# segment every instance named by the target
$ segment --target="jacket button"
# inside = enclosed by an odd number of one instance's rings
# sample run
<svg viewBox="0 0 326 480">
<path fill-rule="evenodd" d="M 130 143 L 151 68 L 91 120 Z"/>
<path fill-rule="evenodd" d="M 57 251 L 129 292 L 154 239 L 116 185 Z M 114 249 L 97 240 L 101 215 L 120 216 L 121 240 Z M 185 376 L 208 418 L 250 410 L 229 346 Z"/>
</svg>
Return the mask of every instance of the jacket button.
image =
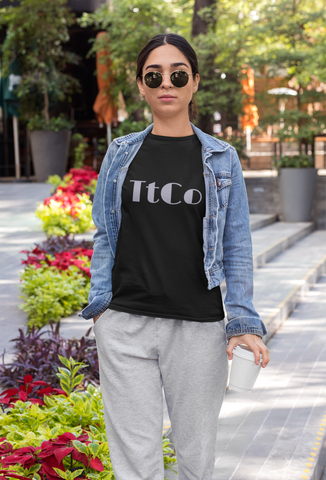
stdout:
<svg viewBox="0 0 326 480">
<path fill-rule="evenodd" d="M 114 212 L 115 214 L 115 210 L 111 210 L 112 215 Z"/>
<path fill-rule="evenodd" d="M 113 181 L 115 184 L 117 180 L 115 179 Z"/>
</svg>

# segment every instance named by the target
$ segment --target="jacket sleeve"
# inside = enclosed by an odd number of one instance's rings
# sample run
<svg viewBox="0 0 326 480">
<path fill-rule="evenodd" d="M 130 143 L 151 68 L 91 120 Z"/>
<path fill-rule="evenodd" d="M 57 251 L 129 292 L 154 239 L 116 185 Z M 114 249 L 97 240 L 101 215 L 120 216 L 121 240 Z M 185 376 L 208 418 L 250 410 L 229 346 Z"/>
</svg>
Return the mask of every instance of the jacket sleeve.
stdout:
<svg viewBox="0 0 326 480">
<path fill-rule="evenodd" d="M 226 215 L 226 219 L 223 237 L 223 261 L 226 280 L 227 292 L 225 300 L 225 307 L 227 312 L 228 320 L 226 327 L 227 339 L 231 337 L 248 333 L 257 335 L 262 337 L 267 334 L 266 328 L 255 309 L 253 305 L 253 274 L 252 243 L 250 225 L 249 208 L 246 188 L 241 166 L 236 150 L 232 149 L 231 184 Z"/>
<path fill-rule="evenodd" d="M 78 316 L 87 319 L 93 318 L 107 309 L 112 297 L 112 271 L 114 260 L 109 243 L 106 229 L 104 205 L 104 198 L 107 175 L 114 156 L 114 151 L 117 147 L 113 141 L 109 147 L 101 166 L 94 198 L 92 212 L 92 217 L 97 230 L 93 237 L 94 243 L 94 249 L 90 267 L 91 279 L 91 287 L 88 299 L 89 303 Z"/>
</svg>

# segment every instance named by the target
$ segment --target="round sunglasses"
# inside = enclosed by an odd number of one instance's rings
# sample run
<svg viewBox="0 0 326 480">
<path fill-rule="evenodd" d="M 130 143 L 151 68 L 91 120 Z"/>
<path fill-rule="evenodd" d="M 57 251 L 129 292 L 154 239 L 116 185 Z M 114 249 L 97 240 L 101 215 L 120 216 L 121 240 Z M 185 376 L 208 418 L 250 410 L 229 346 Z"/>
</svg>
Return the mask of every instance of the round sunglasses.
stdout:
<svg viewBox="0 0 326 480">
<path fill-rule="evenodd" d="M 185 87 L 188 82 L 190 74 L 182 70 L 177 70 L 169 74 L 163 74 L 157 71 L 150 72 L 140 76 L 144 77 L 145 83 L 149 88 L 158 88 L 161 84 L 163 80 L 163 75 L 170 75 L 171 82 L 175 87 L 180 88 Z"/>
</svg>

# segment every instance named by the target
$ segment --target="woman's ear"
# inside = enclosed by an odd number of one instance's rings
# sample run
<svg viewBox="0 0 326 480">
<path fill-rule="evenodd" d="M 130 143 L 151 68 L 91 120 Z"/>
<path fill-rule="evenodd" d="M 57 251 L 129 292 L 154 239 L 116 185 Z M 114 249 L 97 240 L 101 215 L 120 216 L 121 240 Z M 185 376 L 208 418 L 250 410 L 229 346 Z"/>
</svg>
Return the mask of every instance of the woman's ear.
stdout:
<svg viewBox="0 0 326 480">
<path fill-rule="evenodd" d="M 197 92 L 200 80 L 200 75 L 197 73 L 195 76 L 193 84 L 193 93 L 196 93 Z"/>
<path fill-rule="evenodd" d="M 137 83 L 140 95 L 144 96 L 145 98 L 145 92 L 142 80 L 142 77 L 138 77 L 137 79 Z"/>
</svg>

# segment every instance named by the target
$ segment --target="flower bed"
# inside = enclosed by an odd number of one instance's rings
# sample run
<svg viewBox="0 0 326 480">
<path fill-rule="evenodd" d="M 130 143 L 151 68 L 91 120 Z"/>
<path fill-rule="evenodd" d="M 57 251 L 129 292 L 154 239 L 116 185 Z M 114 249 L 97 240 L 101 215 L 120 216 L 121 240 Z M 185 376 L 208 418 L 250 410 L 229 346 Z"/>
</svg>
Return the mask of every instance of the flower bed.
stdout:
<svg viewBox="0 0 326 480">
<path fill-rule="evenodd" d="M 48 183 L 51 183 L 55 188 L 55 192 L 52 196 L 45 199 L 44 202 L 37 207 L 36 214 L 42 221 L 42 226 L 48 236 L 55 235 L 60 236 L 68 234 L 72 234 L 83 233 L 95 227 L 91 217 L 92 203 L 91 199 L 95 192 L 98 174 L 89 167 L 85 166 L 79 169 L 73 168 L 62 179 L 57 175 L 49 178 Z"/>
<path fill-rule="evenodd" d="M 20 328 L 18 337 L 10 341 L 14 343 L 14 349 L 16 353 L 13 356 L 10 363 L 5 363 L 5 355 L 3 355 L 3 364 L 0 365 L 0 385 L 4 388 L 17 388 L 20 386 L 16 379 L 22 379 L 28 376 L 32 377 L 37 381 L 43 381 L 55 388 L 60 388 L 60 384 L 59 379 L 56 374 L 61 363 L 59 359 L 60 355 L 67 358 L 71 356 L 77 361 L 88 365 L 83 369 L 84 377 L 82 385 L 90 383 L 97 387 L 99 386 L 99 368 L 98 357 L 95 338 L 89 336 L 91 332 L 92 326 L 81 339 L 69 339 L 65 338 L 60 335 L 60 322 L 55 324 L 51 322 L 50 328 L 45 328 L 37 329 L 33 326 L 26 335 Z"/>
<path fill-rule="evenodd" d="M 69 237 L 65 237 L 68 246 L 64 247 L 64 240 L 61 244 L 54 238 L 37 246 L 31 251 L 27 250 L 23 251 L 28 257 L 21 262 L 26 266 L 21 274 L 22 290 L 24 302 L 21 307 L 28 315 L 28 325 L 40 327 L 52 321 L 57 321 L 83 307 L 87 302 L 90 285 L 90 261 L 94 250 L 85 247 L 85 243 L 75 241 Z"/>
<path fill-rule="evenodd" d="M 0 396 L 3 412 L 0 418 L 0 478 L 6 479 L 15 478 L 23 480 L 27 479 L 42 480 L 56 480 L 61 478 L 72 480 L 76 477 L 93 480 L 114 480 L 114 478 L 105 431 L 103 404 L 100 391 L 90 384 L 81 391 L 79 387 L 84 377 L 77 371 L 85 365 L 66 358 L 59 357 L 64 366 L 57 374 L 60 380 L 61 390 L 42 385 L 30 376 L 25 377 L 20 388 L 4 391 Z M 165 467 L 172 469 L 176 461 L 173 450 L 169 446 L 169 441 L 163 437 L 163 455 Z"/>
</svg>

